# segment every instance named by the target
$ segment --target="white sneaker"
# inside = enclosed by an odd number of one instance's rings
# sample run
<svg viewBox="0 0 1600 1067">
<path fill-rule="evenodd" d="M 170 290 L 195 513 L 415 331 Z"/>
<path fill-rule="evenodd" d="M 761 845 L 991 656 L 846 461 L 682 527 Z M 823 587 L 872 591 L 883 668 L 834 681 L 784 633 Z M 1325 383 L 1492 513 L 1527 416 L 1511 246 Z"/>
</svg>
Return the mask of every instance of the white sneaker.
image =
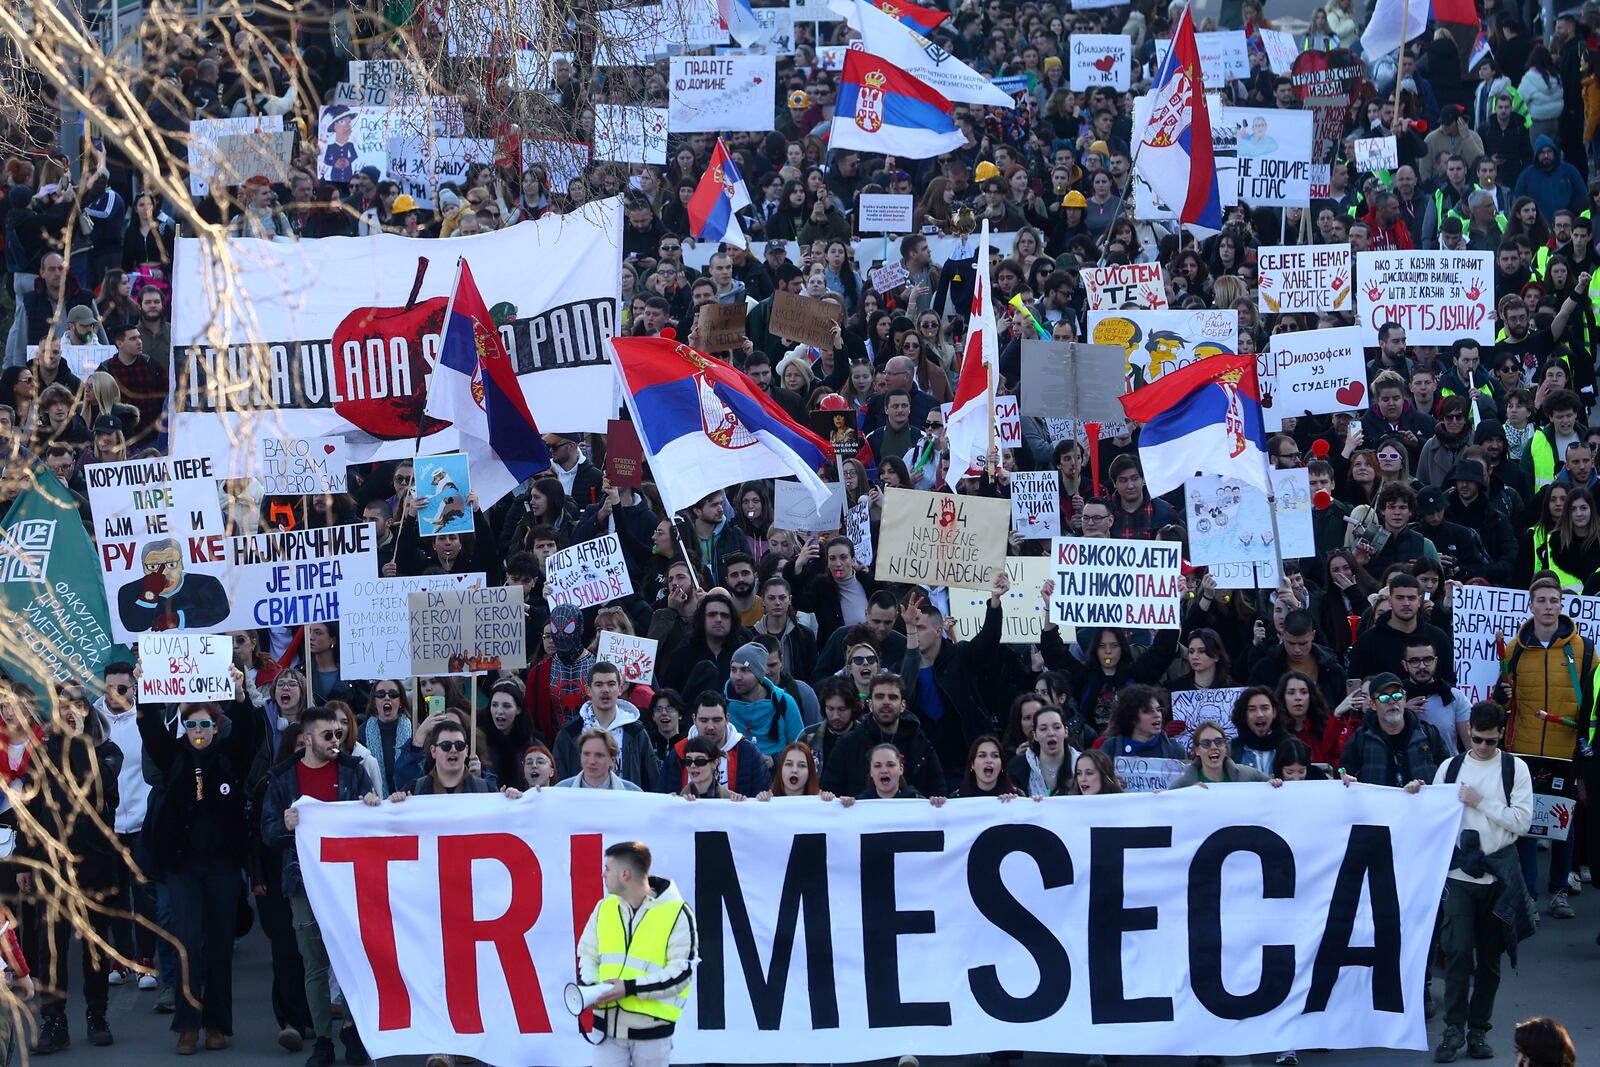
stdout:
<svg viewBox="0 0 1600 1067">
<path fill-rule="evenodd" d="M 153 974 L 143 974 L 138 978 L 137 985 L 138 990 L 147 991 L 158 989 L 159 985 L 158 979 Z"/>
<path fill-rule="evenodd" d="M 1575 913 L 1568 900 L 1566 892 L 1558 892 L 1552 896 L 1548 909 L 1550 915 L 1556 918 L 1567 919 L 1575 917 Z"/>
<path fill-rule="evenodd" d="M 1567 883 L 1568 893 L 1572 895 L 1579 895 L 1582 891 L 1582 881 L 1578 872 L 1574 871 L 1568 873 Z"/>
<path fill-rule="evenodd" d="M 121 969 L 114 968 L 109 971 L 107 978 L 108 985 L 119 986 L 128 982 L 129 978 L 129 973 Z"/>
</svg>

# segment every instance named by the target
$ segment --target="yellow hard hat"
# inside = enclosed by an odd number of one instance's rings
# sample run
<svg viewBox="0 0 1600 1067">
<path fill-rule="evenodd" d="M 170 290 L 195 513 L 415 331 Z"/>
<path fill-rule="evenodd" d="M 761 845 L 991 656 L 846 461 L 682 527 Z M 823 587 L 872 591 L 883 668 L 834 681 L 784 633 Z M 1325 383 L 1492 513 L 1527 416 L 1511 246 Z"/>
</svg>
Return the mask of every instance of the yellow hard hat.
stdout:
<svg viewBox="0 0 1600 1067">
<path fill-rule="evenodd" d="M 1071 190 L 1065 195 L 1061 206 L 1067 208 L 1073 208 L 1086 209 L 1087 205 L 1086 197 L 1079 191 L 1075 190 Z"/>
<path fill-rule="evenodd" d="M 974 180 L 980 183 L 988 179 L 999 177 L 1000 172 L 995 164 L 989 161 L 980 161 L 977 166 L 974 173 Z"/>
<path fill-rule="evenodd" d="M 396 214 L 418 210 L 418 204 L 409 194 L 399 194 L 394 200 L 391 206 L 391 213 Z"/>
</svg>

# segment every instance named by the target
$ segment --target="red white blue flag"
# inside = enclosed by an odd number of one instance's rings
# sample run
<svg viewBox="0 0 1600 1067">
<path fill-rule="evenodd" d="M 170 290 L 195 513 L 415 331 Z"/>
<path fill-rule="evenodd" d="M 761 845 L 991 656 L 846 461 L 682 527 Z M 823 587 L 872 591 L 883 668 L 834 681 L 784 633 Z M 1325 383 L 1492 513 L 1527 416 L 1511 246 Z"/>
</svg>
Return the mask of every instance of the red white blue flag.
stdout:
<svg viewBox="0 0 1600 1067">
<path fill-rule="evenodd" d="M 1127 417 L 1143 425 L 1139 434 L 1139 456 L 1149 491 L 1154 497 L 1173 490 L 1195 475 L 1214 474 L 1236 478 L 1270 496 L 1267 471 L 1266 438 L 1254 355 L 1221 354 L 1200 359 L 1120 398 Z"/>
<path fill-rule="evenodd" d="M 830 150 L 851 149 L 918 159 L 928 158 L 965 148 L 966 138 L 955 126 L 951 102 L 924 82 L 883 59 L 852 48 L 846 53 L 829 141 Z"/>
<path fill-rule="evenodd" d="M 1200 59 L 1190 9 L 1186 6 L 1149 92 L 1151 107 L 1149 118 L 1134 146 L 1134 166 L 1164 204 L 1178 214 L 1180 221 L 1219 230 L 1222 218 L 1209 115 L 1205 100 Z"/>
<path fill-rule="evenodd" d="M 735 215 L 736 210 L 752 205 L 745 182 L 722 142 L 718 137 L 707 168 L 687 206 L 691 232 L 697 240 L 713 242 L 725 241 L 747 247 L 748 241 Z"/>
</svg>

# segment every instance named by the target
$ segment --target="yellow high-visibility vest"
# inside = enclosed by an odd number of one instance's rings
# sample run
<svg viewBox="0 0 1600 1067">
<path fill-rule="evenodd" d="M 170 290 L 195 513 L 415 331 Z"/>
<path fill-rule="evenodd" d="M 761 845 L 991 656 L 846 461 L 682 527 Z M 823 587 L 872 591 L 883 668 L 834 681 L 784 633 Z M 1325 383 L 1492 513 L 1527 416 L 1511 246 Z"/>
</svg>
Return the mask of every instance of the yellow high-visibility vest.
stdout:
<svg viewBox="0 0 1600 1067">
<path fill-rule="evenodd" d="M 622 920 L 620 899 L 613 894 L 602 901 L 598 910 L 596 933 L 599 962 L 596 976 L 602 981 L 633 979 L 666 965 L 670 935 L 685 904 L 682 900 L 660 902 L 645 911 L 629 935 Z M 675 998 L 667 999 L 645 999 L 629 995 L 616 1002 L 622 1009 L 670 1022 L 677 1022 L 687 1002 L 689 988 L 687 983 Z"/>
</svg>

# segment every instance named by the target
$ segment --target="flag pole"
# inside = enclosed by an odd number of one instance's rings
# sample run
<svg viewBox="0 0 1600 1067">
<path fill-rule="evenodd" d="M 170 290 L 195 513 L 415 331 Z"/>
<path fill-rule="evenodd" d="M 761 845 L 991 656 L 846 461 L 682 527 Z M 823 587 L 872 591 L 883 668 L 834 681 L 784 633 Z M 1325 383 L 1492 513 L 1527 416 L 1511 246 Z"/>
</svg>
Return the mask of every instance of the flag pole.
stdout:
<svg viewBox="0 0 1600 1067">
<path fill-rule="evenodd" d="M 1396 60 L 1394 99 L 1393 104 L 1395 119 L 1399 119 L 1401 115 L 1400 97 L 1402 91 L 1401 87 L 1403 79 L 1400 72 L 1400 60 L 1403 56 L 1407 45 L 1406 32 L 1408 23 L 1410 0 L 1402 0 L 1401 17 L 1399 32 L 1399 47 Z"/>
<path fill-rule="evenodd" d="M 444 334 L 448 331 L 459 286 L 460 279 L 465 262 L 464 257 L 458 255 L 455 278 L 453 279 L 442 322 L 440 342 L 442 347 Z M 413 447 L 413 457 L 420 454 L 420 446 L 427 416 L 426 411 L 427 394 L 425 390 L 422 395 L 422 404 L 417 410 L 417 433 Z M 426 264 L 425 260 L 418 272 L 408 307 L 415 302 L 416 296 L 420 288 Z"/>
</svg>

